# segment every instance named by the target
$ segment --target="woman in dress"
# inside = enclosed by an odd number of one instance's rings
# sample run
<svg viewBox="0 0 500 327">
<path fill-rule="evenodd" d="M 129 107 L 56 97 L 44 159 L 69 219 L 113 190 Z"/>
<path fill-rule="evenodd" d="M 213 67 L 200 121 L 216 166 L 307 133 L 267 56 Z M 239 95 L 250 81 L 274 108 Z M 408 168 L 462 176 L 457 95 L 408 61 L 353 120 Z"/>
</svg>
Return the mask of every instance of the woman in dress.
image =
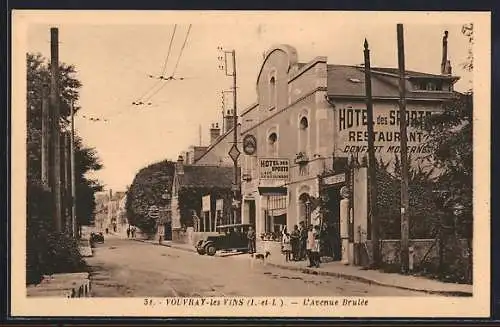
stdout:
<svg viewBox="0 0 500 327">
<path fill-rule="evenodd" d="M 290 234 L 285 230 L 282 239 L 282 250 L 285 257 L 286 262 L 291 261 L 291 253 L 292 251 Z"/>
</svg>

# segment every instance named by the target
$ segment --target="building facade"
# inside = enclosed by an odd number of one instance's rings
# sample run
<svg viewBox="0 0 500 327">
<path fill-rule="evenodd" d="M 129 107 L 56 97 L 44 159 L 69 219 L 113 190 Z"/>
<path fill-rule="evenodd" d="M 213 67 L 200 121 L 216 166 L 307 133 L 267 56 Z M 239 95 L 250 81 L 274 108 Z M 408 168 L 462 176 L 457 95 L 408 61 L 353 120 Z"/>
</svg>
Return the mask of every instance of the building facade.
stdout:
<svg viewBox="0 0 500 327">
<path fill-rule="evenodd" d="M 255 224 L 257 233 L 261 239 L 279 239 L 279 235 L 286 226 L 288 232 L 302 221 L 308 224 L 320 224 L 320 219 L 314 211 L 314 200 L 327 193 L 332 217 L 322 217 L 323 222 L 328 221 L 334 233 L 339 233 L 341 192 L 342 187 L 348 185 L 347 162 L 350 157 L 361 161 L 367 152 L 366 116 L 364 70 L 362 66 L 352 66 L 327 64 L 327 57 L 317 57 L 307 63 L 299 63 L 296 49 L 288 45 L 281 45 L 271 49 L 266 53 L 256 80 L 257 101 L 241 114 L 241 135 L 243 154 L 241 161 L 242 173 L 242 221 Z M 415 159 L 412 164 L 425 165 L 424 157 L 429 152 L 425 147 L 425 135 L 418 129 L 419 119 L 442 110 L 443 103 L 453 98 L 453 85 L 459 78 L 452 76 L 449 62 L 444 58 L 445 64 L 439 75 L 407 71 L 405 77 L 407 90 L 408 132 L 408 151 Z M 399 152 L 399 115 L 398 70 L 389 68 L 372 68 L 372 92 L 374 113 L 375 149 L 377 160 L 391 161 Z"/>
</svg>

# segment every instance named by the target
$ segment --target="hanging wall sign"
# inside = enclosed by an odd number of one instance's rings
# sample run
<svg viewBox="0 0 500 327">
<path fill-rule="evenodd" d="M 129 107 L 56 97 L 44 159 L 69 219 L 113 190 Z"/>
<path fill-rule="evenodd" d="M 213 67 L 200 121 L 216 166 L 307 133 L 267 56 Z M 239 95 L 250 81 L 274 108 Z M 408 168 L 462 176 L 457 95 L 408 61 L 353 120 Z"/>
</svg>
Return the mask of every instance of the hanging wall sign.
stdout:
<svg viewBox="0 0 500 327">
<path fill-rule="evenodd" d="M 257 141 L 255 137 L 255 136 L 248 134 L 243 139 L 243 149 L 244 153 L 248 155 L 252 155 L 256 152 L 257 146 Z"/>
</svg>

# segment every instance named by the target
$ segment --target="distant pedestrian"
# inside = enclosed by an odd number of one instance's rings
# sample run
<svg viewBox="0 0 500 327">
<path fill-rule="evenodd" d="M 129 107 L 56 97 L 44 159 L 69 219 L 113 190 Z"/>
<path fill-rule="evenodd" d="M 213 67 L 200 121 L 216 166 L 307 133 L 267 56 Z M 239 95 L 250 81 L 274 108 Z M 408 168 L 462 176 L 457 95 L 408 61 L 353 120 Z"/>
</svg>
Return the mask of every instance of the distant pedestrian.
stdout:
<svg viewBox="0 0 500 327">
<path fill-rule="evenodd" d="M 292 252 L 293 260 L 296 261 L 300 260 L 299 256 L 300 244 L 300 233 L 297 225 L 293 225 L 295 226 L 290 234 L 291 252 Z"/>
<path fill-rule="evenodd" d="M 313 250 L 315 246 L 315 238 L 314 231 L 312 225 L 310 225 L 307 232 L 307 239 L 306 246 L 307 254 L 309 259 L 309 263 L 308 267 L 312 267 L 315 266 L 315 260 L 313 252 Z"/>
<path fill-rule="evenodd" d="M 131 230 L 129 226 L 126 231 L 127 235 L 127 238 L 130 238 Z"/>
<path fill-rule="evenodd" d="M 282 239 L 282 249 L 283 253 L 285 256 L 285 260 L 286 262 L 291 261 L 291 252 L 292 252 L 290 235 L 285 228 L 284 233 Z"/>
<path fill-rule="evenodd" d="M 248 246 L 248 250 L 249 254 L 254 254 L 256 251 L 256 234 L 252 226 L 250 226 L 248 231 L 247 234 Z"/>
<path fill-rule="evenodd" d="M 314 240 L 312 249 L 311 250 L 313 259 L 313 263 L 316 268 L 319 268 L 320 266 L 320 228 L 317 224 L 314 228 L 313 235 Z"/>
<path fill-rule="evenodd" d="M 131 232 L 132 238 L 134 238 L 135 240 L 136 234 L 136 228 L 134 227 L 132 227 Z"/>
<path fill-rule="evenodd" d="M 299 260 L 305 260 L 307 256 L 307 244 L 306 246 L 308 235 L 308 231 L 305 226 L 304 221 L 299 222 L 299 236 L 300 234 L 299 241 Z"/>
<path fill-rule="evenodd" d="M 109 233 L 109 229 L 107 227 L 105 230 L 106 235 L 107 234 Z"/>
</svg>

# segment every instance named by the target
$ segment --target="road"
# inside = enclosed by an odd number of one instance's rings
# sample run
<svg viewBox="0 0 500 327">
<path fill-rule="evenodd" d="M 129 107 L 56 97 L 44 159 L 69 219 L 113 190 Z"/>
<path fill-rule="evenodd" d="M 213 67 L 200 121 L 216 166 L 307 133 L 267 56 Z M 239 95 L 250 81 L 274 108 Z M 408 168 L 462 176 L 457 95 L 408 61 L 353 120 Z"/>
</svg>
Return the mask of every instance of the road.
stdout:
<svg viewBox="0 0 500 327">
<path fill-rule="evenodd" d="M 250 259 L 243 257 L 209 257 L 177 249 L 130 240 L 109 239 L 103 244 L 97 245 L 93 256 L 86 261 L 92 268 L 92 297 L 147 297 L 194 296 L 360 296 L 423 296 L 421 293 L 373 285 L 327 276 L 311 275 L 258 264 L 250 266 Z"/>
</svg>

